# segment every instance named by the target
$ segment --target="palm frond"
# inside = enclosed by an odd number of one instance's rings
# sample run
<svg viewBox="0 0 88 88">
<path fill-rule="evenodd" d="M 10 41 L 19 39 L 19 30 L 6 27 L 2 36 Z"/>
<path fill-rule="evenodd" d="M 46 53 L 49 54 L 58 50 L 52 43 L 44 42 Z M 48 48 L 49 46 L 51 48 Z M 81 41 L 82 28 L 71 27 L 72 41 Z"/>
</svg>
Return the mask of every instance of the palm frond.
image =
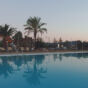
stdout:
<svg viewBox="0 0 88 88">
<path fill-rule="evenodd" d="M 41 23 L 39 24 L 39 28 L 40 28 L 45 25 L 47 24 L 45 23 Z"/>
<path fill-rule="evenodd" d="M 47 29 L 45 28 L 41 28 L 37 31 L 41 33 L 42 33 L 46 32 L 47 34 Z"/>
</svg>

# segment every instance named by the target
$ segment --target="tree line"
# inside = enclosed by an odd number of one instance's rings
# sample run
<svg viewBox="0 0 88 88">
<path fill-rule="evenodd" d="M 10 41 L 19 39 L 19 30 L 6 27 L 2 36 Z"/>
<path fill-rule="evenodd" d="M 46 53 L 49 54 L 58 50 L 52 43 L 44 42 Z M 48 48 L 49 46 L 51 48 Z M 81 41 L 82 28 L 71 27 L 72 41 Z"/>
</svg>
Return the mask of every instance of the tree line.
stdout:
<svg viewBox="0 0 88 88">
<path fill-rule="evenodd" d="M 0 45 L 4 45 L 4 46 L 7 50 L 7 42 L 9 46 L 12 42 L 14 42 L 18 45 L 21 45 L 23 41 L 22 42 L 23 36 L 23 35 L 21 31 L 17 31 L 17 29 L 13 27 L 11 27 L 7 24 L 3 25 L 5 26 L 1 25 L 0 26 L 0 41 L 1 41 Z M 24 37 L 25 41 L 27 39 L 28 41 L 27 37 L 28 38 L 27 36 L 30 35 L 31 32 L 33 35 L 33 39 L 32 43 L 33 43 L 35 50 L 36 48 L 36 41 L 39 40 L 41 41 L 43 39 L 39 38 L 41 39 L 37 39 L 37 35 L 40 34 L 42 35 L 44 32 L 47 32 L 47 29 L 42 26 L 46 25 L 47 24 L 42 22 L 40 17 L 30 17 L 26 22 L 25 26 L 24 24 L 25 29 L 24 27 L 25 32 L 27 35 L 25 39 Z M 17 44 L 18 43 L 20 44 Z"/>
</svg>

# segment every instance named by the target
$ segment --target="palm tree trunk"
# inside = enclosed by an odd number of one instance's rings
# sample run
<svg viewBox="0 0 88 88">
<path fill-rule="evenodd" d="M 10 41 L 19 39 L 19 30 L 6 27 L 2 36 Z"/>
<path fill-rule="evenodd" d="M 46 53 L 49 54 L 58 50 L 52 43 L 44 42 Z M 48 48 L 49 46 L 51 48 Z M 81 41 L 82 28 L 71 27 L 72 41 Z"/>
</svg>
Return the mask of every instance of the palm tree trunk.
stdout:
<svg viewBox="0 0 88 88">
<path fill-rule="evenodd" d="M 37 33 L 35 29 L 34 34 L 34 47 L 36 50 L 36 37 Z"/>
</svg>

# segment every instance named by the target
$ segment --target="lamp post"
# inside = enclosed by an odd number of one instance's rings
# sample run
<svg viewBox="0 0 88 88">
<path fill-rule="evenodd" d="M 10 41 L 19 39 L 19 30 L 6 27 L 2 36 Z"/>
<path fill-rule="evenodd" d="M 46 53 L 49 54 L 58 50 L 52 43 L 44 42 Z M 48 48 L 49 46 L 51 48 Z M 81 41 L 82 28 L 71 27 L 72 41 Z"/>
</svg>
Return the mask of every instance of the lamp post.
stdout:
<svg viewBox="0 0 88 88">
<path fill-rule="evenodd" d="M 82 53 L 83 51 L 83 40 L 82 42 Z"/>
</svg>

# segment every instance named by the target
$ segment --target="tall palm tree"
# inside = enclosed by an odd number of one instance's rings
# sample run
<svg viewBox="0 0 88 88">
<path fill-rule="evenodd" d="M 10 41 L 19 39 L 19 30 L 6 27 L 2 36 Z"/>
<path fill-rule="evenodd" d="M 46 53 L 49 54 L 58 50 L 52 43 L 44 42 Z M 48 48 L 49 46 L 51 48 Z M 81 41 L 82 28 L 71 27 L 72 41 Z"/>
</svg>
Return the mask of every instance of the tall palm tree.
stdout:
<svg viewBox="0 0 88 88">
<path fill-rule="evenodd" d="M 40 33 L 41 33 L 41 35 L 45 32 L 47 32 L 47 29 L 42 27 L 43 26 L 47 23 L 43 23 L 42 24 L 41 19 L 40 17 L 30 17 L 27 21 L 26 25 L 24 26 L 26 26 L 25 29 L 26 30 L 27 30 L 29 36 L 30 31 L 31 32 L 33 32 L 34 38 L 34 42 L 36 46 L 36 44 L 37 34 Z"/>
</svg>

